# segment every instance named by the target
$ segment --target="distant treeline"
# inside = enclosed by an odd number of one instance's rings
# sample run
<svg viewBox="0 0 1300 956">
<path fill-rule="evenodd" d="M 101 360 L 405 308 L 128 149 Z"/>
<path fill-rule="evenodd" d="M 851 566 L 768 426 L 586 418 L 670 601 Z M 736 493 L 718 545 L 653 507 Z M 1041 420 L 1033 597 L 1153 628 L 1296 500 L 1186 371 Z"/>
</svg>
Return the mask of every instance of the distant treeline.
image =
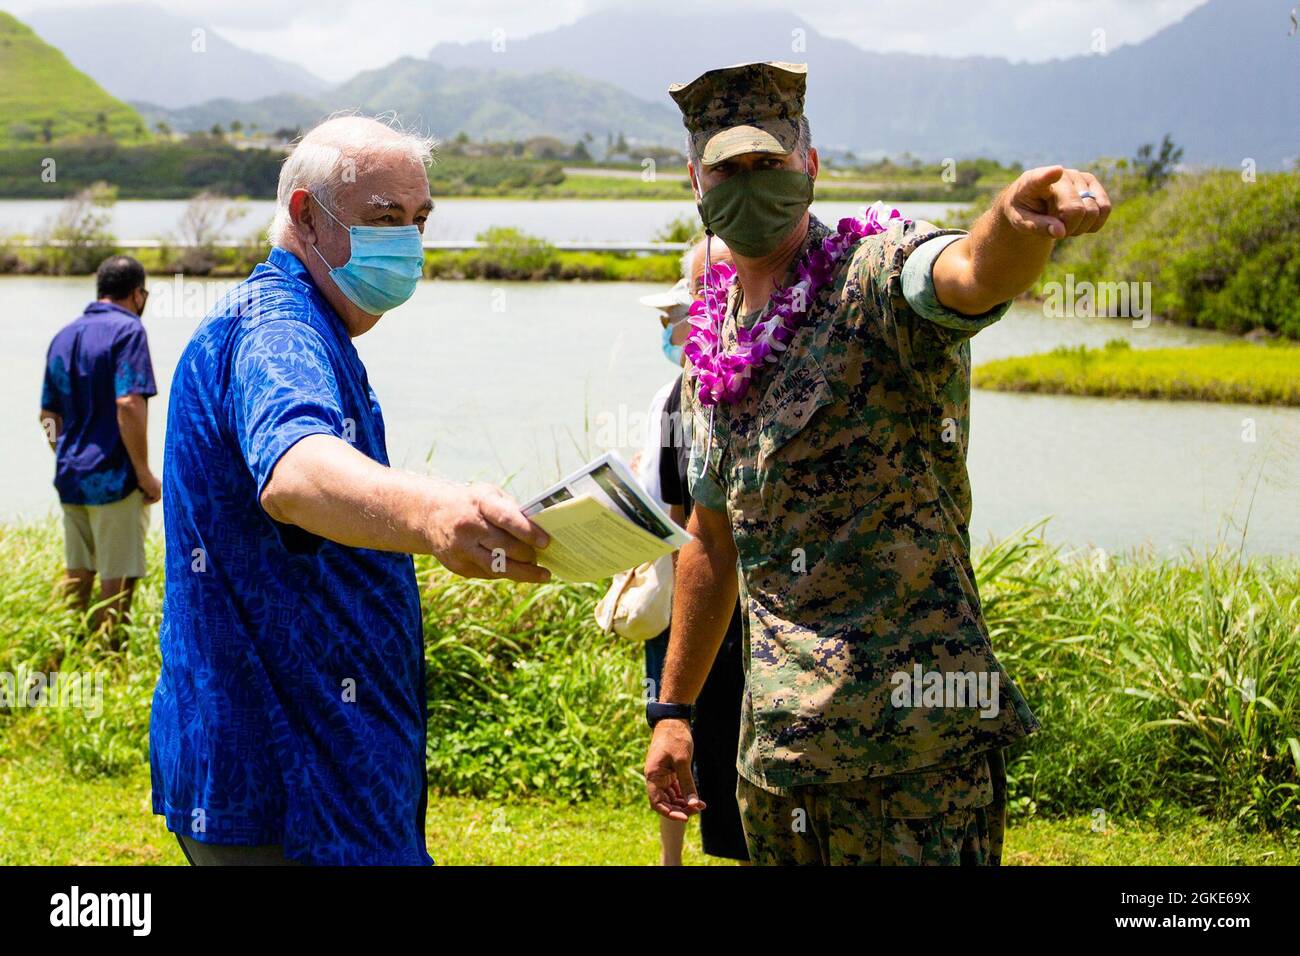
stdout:
<svg viewBox="0 0 1300 956">
<path fill-rule="evenodd" d="M 556 186 L 564 182 L 566 177 L 560 162 L 521 159 L 486 157 L 473 158 L 439 154 L 430 168 L 431 191 L 438 196 L 488 196 L 540 190 L 544 187 Z"/>
<path fill-rule="evenodd" d="M 109 141 L 73 146 L 38 146 L 0 151 L 0 199 L 56 199 L 69 197 L 99 182 L 110 183 L 122 199 L 188 199 L 201 192 L 258 199 L 274 199 L 283 152 L 266 149 L 240 149 L 215 137 L 190 137 L 185 141 L 123 147 Z M 561 163 L 552 161 L 440 155 L 430 170 L 431 188 L 439 196 L 490 196 L 545 192 L 566 181 Z"/>
<path fill-rule="evenodd" d="M 850 153 L 841 167 L 867 180 L 892 182 L 909 181 L 928 183 L 945 182 L 959 190 L 966 189 L 982 182 L 986 184 L 995 183 L 1000 185 L 1013 181 L 1025 170 L 1021 164 L 1005 164 L 991 158 L 975 158 L 937 162 L 927 162 L 910 155 L 895 159 L 886 158 L 876 161 L 858 163 Z"/>
<path fill-rule="evenodd" d="M 42 146 L 11 149 L 0 152 L 0 198 L 46 199 L 69 197 L 101 181 L 113 184 L 120 198 L 155 199 L 187 199 L 203 191 L 227 195 L 267 199 L 274 198 L 283 154 L 268 150 L 238 149 L 220 140 L 191 139 L 182 143 L 157 143 L 125 148 L 109 141 L 73 146 Z"/>
<path fill-rule="evenodd" d="M 219 134 L 194 134 L 184 139 L 127 147 L 105 138 L 74 145 L 30 145 L 0 152 L 0 199 L 55 199 L 69 197 L 100 182 L 111 185 L 120 199 L 187 199 L 202 192 L 253 199 L 274 199 L 283 151 L 269 148 L 238 148 Z M 432 194 L 445 197 L 689 199 L 692 191 L 681 167 L 660 167 L 678 176 L 608 176 L 587 161 L 567 175 L 563 158 L 554 158 L 532 141 L 520 145 L 521 155 L 482 153 L 491 146 L 478 146 L 479 154 L 467 152 L 463 144 L 455 141 L 439 150 L 429 172 Z M 880 165 L 862 170 L 872 178 L 889 173 L 888 197 L 893 201 L 974 201 L 1015 176 L 1016 169 L 974 159 L 946 169 L 939 165 Z M 865 184 L 825 176 L 818 180 L 818 194 L 827 199 L 872 200 L 881 184 Z M 641 163 L 616 162 L 613 167 L 641 173 Z"/>
</svg>

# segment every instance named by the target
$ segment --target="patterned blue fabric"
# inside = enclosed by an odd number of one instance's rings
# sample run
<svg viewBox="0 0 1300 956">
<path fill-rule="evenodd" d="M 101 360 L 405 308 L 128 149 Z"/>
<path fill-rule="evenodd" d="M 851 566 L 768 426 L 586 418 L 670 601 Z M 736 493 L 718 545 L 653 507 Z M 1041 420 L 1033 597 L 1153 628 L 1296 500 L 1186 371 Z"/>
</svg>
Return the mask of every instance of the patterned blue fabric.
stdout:
<svg viewBox="0 0 1300 956">
<path fill-rule="evenodd" d="M 134 394 L 152 397 L 156 391 L 147 337 L 139 316 L 108 302 L 92 302 L 79 317 L 57 333 L 48 349 L 41 401 L 42 408 L 62 416 L 62 431 L 56 445 L 56 469 L 54 483 L 62 503 L 99 506 L 123 499 L 137 488 L 137 480 L 117 424 L 116 398 Z"/>
<path fill-rule="evenodd" d="M 150 721 L 153 806 L 171 829 L 201 842 L 242 845 L 283 843 L 288 858 L 318 864 L 430 864 L 424 845 L 426 709 L 419 595 L 411 556 L 346 547 L 274 521 L 260 508 L 259 497 L 281 455 L 305 435 L 326 434 L 342 438 L 376 461 L 388 464 L 381 411 L 355 348 L 299 260 L 276 249 L 205 318 L 181 356 L 171 390 L 163 486 L 166 545 L 166 585 L 161 633 L 162 667 Z"/>
</svg>

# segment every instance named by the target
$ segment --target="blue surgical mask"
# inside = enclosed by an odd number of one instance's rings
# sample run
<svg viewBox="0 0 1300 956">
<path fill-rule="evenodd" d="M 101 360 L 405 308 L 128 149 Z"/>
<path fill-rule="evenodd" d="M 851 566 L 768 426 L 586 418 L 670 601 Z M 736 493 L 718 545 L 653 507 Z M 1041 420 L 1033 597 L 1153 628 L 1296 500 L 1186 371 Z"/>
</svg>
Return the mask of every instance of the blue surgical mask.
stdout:
<svg viewBox="0 0 1300 956">
<path fill-rule="evenodd" d="M 671 340 L 677 323 L 670 323 L 663 328 L 661 336 L 661 348 L 666 358 L 675 365 L 681 365 L 683 356 L 683 346 L 673 344 Z"/>
<path fill-rule="evenodd" d="M 347 226 L 317 199 L 318 204 L 332 219 L 349 232 L 351 253 L 349 260 L 341 266 L 330 268 L 330 276 L 343 294 L 362 311 L 372 315 L 381 315 L 401 305 L 410 299 L 423 273 L 424 257 L 421 233 L 416 225 L 384 227 Z M 318 257 L 329 267 L 329 263 L 314 245 Z"/>
</svg>

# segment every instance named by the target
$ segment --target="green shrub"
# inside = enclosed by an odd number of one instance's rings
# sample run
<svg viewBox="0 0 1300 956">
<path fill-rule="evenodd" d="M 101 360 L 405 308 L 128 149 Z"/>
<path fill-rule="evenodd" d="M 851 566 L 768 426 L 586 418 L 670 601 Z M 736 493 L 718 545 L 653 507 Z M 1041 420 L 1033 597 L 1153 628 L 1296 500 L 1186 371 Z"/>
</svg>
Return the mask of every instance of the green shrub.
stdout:
<svg viewBox="0 0 1300 956">
<path fill-rule="evenodd" d="M 542 239 L 525 234 L 521 230 L 510 227 L 491 227 L 476 236 L 476 240 L 485 244 L 481 249 L 475 250 L 469 260 L 477 267 L 478 277 L 493 279 L 542 279 L 558 268 L 558 260 L 553 246 Z"/>
<path fill-rule="evenodd" d="M 603 589 L 593 585 L 550 584 L 535 588 L 453 578 L 427 558 L 419 562 L 425 597 L 425 640 L 429 693 L 429 773 L 431 784 L 443 792 L 499 797 L 535 793 L 565 799 L 585 799 L 614 788 L 628 792 L 642 753 L 639 646 L 599 632 L 591 613 Z"/>
<path fill-rule="evenodd" d="M 45 228 L 42 239 L 48 243 L 38 253 L 42 270 L 55 275 L 75 275 L 93 273 L 104 259 L 115 251 L 115 240 L 109 228 L 112 207 L 116 201 L 116 191 L 105 183 L 98 182 L 76 194 L 66 201 Z"/>
<path fill-rule="evenodd" d="M 1256 182 L 1245 182 L 1238 173 L 1217 172 L 1176 177 L 1161 189 L 1134 195 L 1117 204 L 1103 232 L 1062 242 L 1040 283 L 1062 282 L 1072 273 L 1077 282 L 1152 282 L 1152 311 L 1173 322 L 1239 333 L 1258 327 L 1300 339 L 1300 172 L 1260 174 Z"/>
<path fill-rule="evenodd" d="M 692 213 L 676 217 L 657 232 L 653 239 L 661 242 L 694 243 L 704 237 L 703 228 L 698 215 Z"/>
</svg>

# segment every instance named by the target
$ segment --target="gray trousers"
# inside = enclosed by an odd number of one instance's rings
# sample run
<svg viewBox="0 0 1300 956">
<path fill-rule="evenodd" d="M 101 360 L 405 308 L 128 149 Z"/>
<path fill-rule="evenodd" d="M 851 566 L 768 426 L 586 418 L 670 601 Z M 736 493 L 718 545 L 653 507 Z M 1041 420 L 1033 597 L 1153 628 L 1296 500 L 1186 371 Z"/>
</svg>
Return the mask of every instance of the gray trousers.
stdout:
<svg viewBox="0 0 1300 956">
<path fill-rule="evenodd" d="M 282 845 L 251 846 L 221 845 L 198 842 L 180 834 L 176 834 L 180 846 L 189 864 L 193 866 L 297 866 L 302 864 L 285 858 Z"/>
</svg>

